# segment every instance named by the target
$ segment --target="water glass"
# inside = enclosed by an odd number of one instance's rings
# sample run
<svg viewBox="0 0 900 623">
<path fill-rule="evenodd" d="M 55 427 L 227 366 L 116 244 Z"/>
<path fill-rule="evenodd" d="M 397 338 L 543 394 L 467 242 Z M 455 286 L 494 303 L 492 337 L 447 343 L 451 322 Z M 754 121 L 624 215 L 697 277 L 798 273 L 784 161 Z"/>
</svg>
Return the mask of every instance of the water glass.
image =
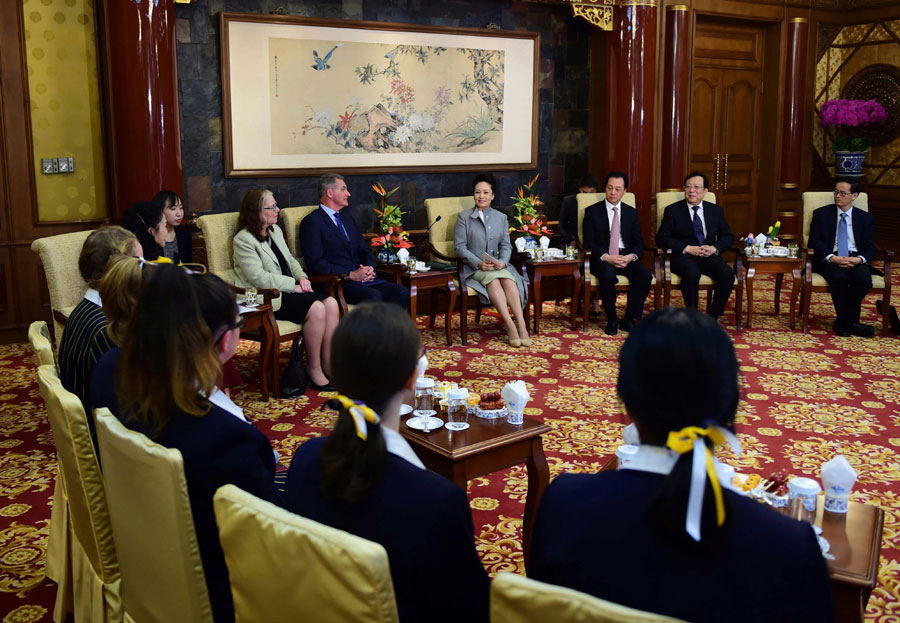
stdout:
<svg viewBox="0 0 900 623">
<path fill-rule="evenodd" d="M 788 246 L 789 256 L 792 258 L 797 258 L 798 256 L 799 248 L 798 244 L 794 243 L 790 243 Z"/>
<path fill-rule="evenodd" d="M 452 431 L 460 431 L 469 428 L 468 417 L 468 391 L 464 388 L 451 389 L 448 393 L 447 406 L 447 423 L 445 427 Z"/>
<path fill-rule="evenodd" d="M 245 288 L 244 296 L 244 304 L 248 306 L 252 306 L 256 305 L 257 301 L 257 289 L 253 286 Z"/>
<path fill-rule="evenodd" d="M 409 274 L 414 274 L 417 272 L 416 267 L 416 259 L 414 258 L 408 258 L 406 262 Z"/>
<path fill-rule="evenodd" d="M 576 255 L 576 250 L 575 246 L 571 244 L 567 246 L 566 251 L 566 258 L 570 260 L 575 259 Z"/>
</svg>

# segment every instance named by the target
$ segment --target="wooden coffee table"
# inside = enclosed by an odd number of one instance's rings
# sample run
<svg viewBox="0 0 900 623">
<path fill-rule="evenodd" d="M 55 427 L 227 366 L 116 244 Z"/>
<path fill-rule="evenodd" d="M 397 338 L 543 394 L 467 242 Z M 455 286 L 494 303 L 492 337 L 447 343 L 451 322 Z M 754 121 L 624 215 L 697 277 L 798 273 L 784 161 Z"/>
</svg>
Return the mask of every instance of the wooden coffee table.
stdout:
<svg viewBox="0 0 900 623">
<path fill-rule="evenodd" d="M 383 278 L 393 281 L 406 287 L 410 293 L 409 311 L 412 318 L 416 320 L 418 291 L 432 289 L 432 295 L 442 290 L 446 290 L 447 295 L 446 318 L 446 338 L 448 346 L 452 345 L 451 326 L 451 318 L 456 302 L 456 288 L 454 282 L 456 271 L 442 271 L 434 269 L 409 273 L 407 267 L 400 264 L 379 265 L 378 270 Z M 434 328 L 434 314 L 432 314 L 429 327 Z M 432 310 L 436 303 L 432 297 Z"/>
<path fill-rule="evenodd" d="M 582 277 L 580 271 L 581 259 L 556 259 L 537 261 L 529 259 L 526 263 L 531 289 L 531 296 L 534 307 L 534 333 L 539 335 L 542 307 L 541 280 L 546 277 L 572 276 L 574 281 L 571 305 L 571 322 L 572 330 L 576 329 L 576 315 L 578 298 L 582 285 Z"/>
<path fill-rule="evenodd" d="M 275 336 L 277 332 L 277 325 L 271 304 L 262 304 L 241 315 L 247 320 L 241 331 L 255 333 L 260 344 L 259 369 L 262 397 L 264 401 L 268 401 L 270 396 L 268 380 L 268 374 L 271 367 L 274 394 L 277 400 L 280 396 L 280 374 L 278 357 L 280 353 L 280 345 L 275 343 Z"/>
<path fill-rule="evenodd" d="M 543 452 L 541 435 L 552 430 L 548 425 L 526 418 L 520 426 L 507 423 L 506 419 L 485 420 L 474 416 L 469 417 L 470 427 L 463 431 L 453 431 L 443 428 L 427 434 L 407 427 L 406 422 L 412 415 L 401 417 L 400 432 L 409 442 L 427 468 L 453 481 L 465 491 L 469 480 L 521 463 L 525 463 L 528 477 L 528 489 L 525 506 L 523 526 L 523 552 L 527 561 L 533 526 L 539 501 L 549 482 L 549 469 Z"/>
<path fill-rule="evenodd" d="M 754 307 L 753 284 L 755 273 L 776 273 L 775 295 L 774 300 L 776 315 L 780 310 L 780 294 L 784 273 L 791 273 L 793 279 L 792 284 L 790 311 L 790 329 L 795 330 L 796 305 L 802 282 L 801 273 L 803 258 L 777 257 L 756 257 L 748 256 L 744 258 L 746 274 L 747 302 L 747 310 L 746 327 L 751 327 L 752 317 Z"/>
</svg>

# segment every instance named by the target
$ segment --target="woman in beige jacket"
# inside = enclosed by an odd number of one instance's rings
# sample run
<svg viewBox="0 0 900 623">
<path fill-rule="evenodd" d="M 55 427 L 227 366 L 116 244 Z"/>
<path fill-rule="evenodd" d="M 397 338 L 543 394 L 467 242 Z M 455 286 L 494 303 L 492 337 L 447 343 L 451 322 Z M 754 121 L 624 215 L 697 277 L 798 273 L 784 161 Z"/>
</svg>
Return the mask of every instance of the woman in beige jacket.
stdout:
<svg viewBox="0 0 900 623">
<path fill-rule="evenodd" d="M 316 389 L 331 390 L 329 378 L 331 337 L 339 320 L 338 305 L 334 298 L 313 291 L 309 280 L 300 264 L 289 251 L 280 228 L 277 224 L 279 209 L 271 190 L 255 189 L 247 193 L 242 201 L 238 222 L 238 231 L 233 242 L 233 258 L 237 286 L 280 290 L 281 296 L 272 301 L 275 318 L 302 324 L 307 361 L 308 378 Z"/>
</svg>

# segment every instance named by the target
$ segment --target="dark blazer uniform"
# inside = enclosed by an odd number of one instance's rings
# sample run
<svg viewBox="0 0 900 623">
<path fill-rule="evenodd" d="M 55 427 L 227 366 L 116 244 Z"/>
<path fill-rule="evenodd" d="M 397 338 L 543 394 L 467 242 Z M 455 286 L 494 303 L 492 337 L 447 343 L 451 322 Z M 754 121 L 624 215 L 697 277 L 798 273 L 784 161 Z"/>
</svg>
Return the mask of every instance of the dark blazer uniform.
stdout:
<svg viewBox="0 0 900 623">
<path fill-rule="evenodd" d="M 577 227 L 577 195 L 572 194 L 564 197 L 560 208 L 558 221 L 560 234 L 564 244 L 569 244 L 576 240 L 578 236 Z"/>
<path fill-rule="evenodd" d="M 322 493 L 319 464 L 324 438 L 315 438 L 305 443 L 298 449 L 291 462 L 285 493 L 286 508 L 297 514 L 381 544 L 387 552 L 401 622 L 488 622 L 489 579 L 475 549 L 471 513 L 465 492 L 449 480 L 411 464 L 402 458 L 389 453 L 381 481 L 357 503 L 351 504 L 330 499 Z"/>
<path fill-rule="evenodd" d="M 874 233 L 874 219 L 872 215 L 857 208 L 851 209 L 849 213 L 856 251 L 850 252 L 850 256 L 859 256 L 865 258 L 864 262 L 851 268 L 843 268 L 834 263 L 825 261 L 826 257 L 836 253 L 837 228 L 840 209 L 834 203 L 814 210 L 811 222 L 808 243 L 814 252 L 814 270 L 823 276 L 830 285 L 832 299 L 836 313 L 836 328 L 846 329 L 855 323 L 859 323 L 861 305 L 862 301 L 872 286 L 871 273 L 871 262 L 875 256 Z"/>
<path fill-rule="evenodd" d="M 337 213 L 347 233 L 346 237 L 342 234 L 337 225 L 322 207 L 312 212 L 301 221 L 299 233 L 301 248 L 307 268 L 310 272 L 329 274 L 347 274 L 363 265 L 375 267 L 376 263 L 373 254 L 363 238 L 353 219 L 342 210 Z M 364 283 L 344 281 L 343 290 L 346 301 L 351 304 L 358 303 L 368 300 L 382 300 L 398 304 L 405 308 L 409 302 L 409 291 L 401 285 L 388 282 L 381 279 L 376 279 L 370 282 Z M 325 287 L 314 283 L 314 287 Z"/>
<path fill-rule="evenodd" d="M 726 522 L 720 531 L 702 527 L 703 542 L 695 544 L 685 532 L 684 539 L 664 538 L 651 528 L 646 508 L 666 476 L 628 469 L 594 474 L 563 474 L 553 481 L 541 498 L 527 567 L 528 577 L 582 591 L 620 604 L 697 623 L 775 623 L 826 623 L 834 621 L 831 585 L 826 566 L 811 526 L 776 513 L 758 502 L 726 490 Z M 684 515 L 673 520 L 683 523 Z"/>
<path fill-rule="evenodd" d="M 95 408 L 106 407 L 129 428 L 147 435 L 160 445 L 181 451 L 195 531 L 215 623 L 235 621 L 227 567 L 219 539 L 212 498 L 220 486 L 231 483 L 256 496 L 271 502 L 281 503 L 274 484 L 275 458 L 270 442 L 258 429 L 214 404 L 205 416 L 199 417 L 180 412 L 173 413 L 167 426 L 157 436 L 145 429 L 142 423 L 121 412 L 116 394 L 116 372 L 120 351 L 116 348 L 105 355 L 95 368 L 91 386 L 91 396 Z"/>
<path fill-rule="evenodd" d="M 611 234 L 606 202 L 604 200 L 586 208 L 583 223 L 584 248 L 591 250 L 590 271 L 598 280 L 598 290 L 607 318 L 611 320 L 616 318 L 615 308 L 617 275 L 622 275 L 628 278 L 630 285 L 623 322 L 640 319 L 652 280 L 651 274 L 641 262 L 644 248 L 637 211 L 634 207 L 620 202 L 619 222 L 623 247 L 619 251 L 620 255 L 633 254 L 638 258 L 619 270 L 600 258 L 608 252 Z"/>
<path fill-rule="evenodd" d="M 715 281 L 713 301 L 707 312 L 714 316 L 722 315 L 733 288 L 735 275 L 733 270 L 720 256 L 732 246 L 734 239 L 725 217 L 723 209 L 719 206 L 705 201 L 702 202 L 703 217 L 706 227 L 706 237 L 702 244 L 712 245 L 718 250 L 718 254 L 705 258 L 697 257 L 684 253 L 685 246 L 700 245 L 693 226 L 692 213 L 686 201 L 682 200 L 665 207 L 665 212 L 657 234 L 657 246 L 672 249 L 671 270 L 680 276 L 682 296 L 687 307 L 697 308 L 700 276 L 705 274 Z"/>
</svg>

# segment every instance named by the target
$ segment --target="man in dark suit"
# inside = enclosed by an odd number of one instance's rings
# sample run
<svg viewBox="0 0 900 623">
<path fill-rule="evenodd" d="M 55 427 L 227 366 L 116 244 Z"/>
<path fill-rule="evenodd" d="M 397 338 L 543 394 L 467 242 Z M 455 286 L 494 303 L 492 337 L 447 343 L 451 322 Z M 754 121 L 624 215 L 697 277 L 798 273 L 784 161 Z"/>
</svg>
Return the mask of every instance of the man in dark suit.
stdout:
<svg viewBox="0 0 900 623">
<path fill-rule="evenodd" d="M 698 308 L 699 281 L 702 274 L 710 277 L 715 283 L 713 300 L 707 311 L 710 316 L 718 317 L 722 315 L 733 288 L 735 275 L 733 269 L 722 259 L 721 254 L 730 248 L 734 239 L 721 206 L 702 201 L 708 190 L 708 179 L 702 172 L 691 172 L 684 180 L 685 199 L 667 206 L 655 240 L 660 248 L 672 249 L 671 270 L 680 276 L 682 294 L 686 307 Z"/>
<path fill-rule="evenodd" d="M 605 183 L 606 199 L 586 208 L 583 223 L 583 238 L 585 248 L 591 250 L 590 269 L 598 280 L 598 292 L 607 317 L 606 334 L 615 335 L 619 326 L 615 308 L 617 275 L 624 275 L 630 282 L 626 308 L 621 327 L 626 332 L 639 320 L 651 285 L 651 274 L 640 261 L 644 248 L 637 212 L 635 208 L 621 202 L 629 183 L 627 174 L 615 170 L 607 175 Z"/>
<path fill-rule="evenodd" d="M 561 205 L 558 220 L 560 233 L 564 244 L 568 245 L 577 239 L 577 217 L 578 213 L 577 204 L 577 195 L 574 194 L 565 196 Z M 578 193 L 594 193 L 598 192 L 599 183 L 595 176 L 591 174 L 587 174 L 581 180 L 579 184 Z"/>
<path fill-rule="evenodd" d="M 308 270 L 318 273 L 347 275 L 349 280 L 344 282 L 343 290 L 346 301 L 351 304 L 370 300 L 392 302 L 406 308 L 409 302 L 409 291 L 401 285 L 376 278 L 374 257 L 352 218 L 342 214 L 343 208 L 347 207 L 350 195 L 343 177 L 329 172 L 319 178 L 320 207 L 302 220 L 300 227 L 300 244 Z"/>
<path fill-rule="evenodd" d="M 868 337 L 874 334 L 874 326 L 859 323 L 862 301 L 872 286 L 871 274 L 871 262 L 875 255 L 874 234 L 874 219 L 868 212 L 853 208 L 853 203 L 863 189 L 858 181 L 848 178 L 838 178 L 835 183 L 834 198 L 835 203 L 816 209 L 813 214 L 809 234 L 808 245 L 813 251 L 814 271 L 822 275 L 829 284 L 836 317 L 833 328 L 836 334 L 843 337 L 853 335 Z"/>
</svg>

